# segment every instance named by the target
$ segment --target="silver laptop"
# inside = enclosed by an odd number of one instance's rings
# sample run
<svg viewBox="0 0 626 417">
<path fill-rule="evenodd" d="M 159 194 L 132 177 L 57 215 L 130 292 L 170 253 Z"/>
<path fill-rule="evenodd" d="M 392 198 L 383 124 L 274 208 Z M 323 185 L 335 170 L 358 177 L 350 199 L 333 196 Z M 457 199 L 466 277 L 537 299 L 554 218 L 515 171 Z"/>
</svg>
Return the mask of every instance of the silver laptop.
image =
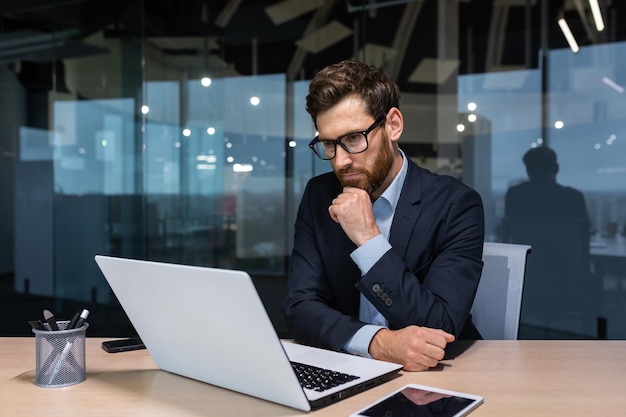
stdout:
<svg viewBox="0 0 626 417">
<path fill-rule="evenodd" d="M 111 257 L 97 255 L 95 259 L 109 284 L 158 367 L 166 371 L 305 411 L 325 406 L 389 380 L 401 369 L 400 365 L 302 345 L 279 339 L 249 275 L 242 271 L 198 267 Z M 339 380 L 321 388 L 301 385 L 301 366 L 330 369 L 339 374 Z"/>
</svg>

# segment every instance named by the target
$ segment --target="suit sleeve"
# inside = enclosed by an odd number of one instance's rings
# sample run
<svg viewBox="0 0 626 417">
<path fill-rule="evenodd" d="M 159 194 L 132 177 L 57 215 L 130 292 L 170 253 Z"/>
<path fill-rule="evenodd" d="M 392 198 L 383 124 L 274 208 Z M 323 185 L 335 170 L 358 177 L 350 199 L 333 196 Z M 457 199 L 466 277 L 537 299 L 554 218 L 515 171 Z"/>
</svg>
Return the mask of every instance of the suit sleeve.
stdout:
<svg viewBox="0 0 626 417">
<path fill-rule="evenodd" d="M 386 253 L 357 283 L 357 287 L 389 321 L 390 328 L 398 329 L 411 325 L 439 328 L 458 336 L 467 320 L 474 298 L 482 270 L 482 250 L 484 238 L 484 215 L 480 195 L 470 188 L 462 187 L 460 192 L 450 192 L 450 196 L 429 208 L 425 207 L 411 235 L 406 254 L 399 253 L 396 247 Z M 418 254 L 418 261 L 412 261 L 412 253 Z"/>
<path fill-rule="evenodd" d="M 288 290 L 283 306 L 284 316 L 295 340 L 305 344 L 327 348 L 339 351 L 364 323 L 355 318 L 358 305 L 353 304 L 354 284 L 347 277 L 350 271 L 356 268 L 350 260 L 347 254 L 343 255 L 331 249 L 335 241 L 326 242 L 322 231 L 339 226 L 334 224 L 327 213 L 327 209 L 317 195 L 312 195 L 310 182 L 306 188 L 299 208 L 295 224 L 294 244 L 288 274 Z M 332 273 L 336 275 L 333 281 L 329 278 L 327 264 L 332 264 Z M 325 256 L 321 254 L 320 244 L 325 248 Z M 337 270 L 338 266 L 347 269 L 343 272 Z"/>
</svg>

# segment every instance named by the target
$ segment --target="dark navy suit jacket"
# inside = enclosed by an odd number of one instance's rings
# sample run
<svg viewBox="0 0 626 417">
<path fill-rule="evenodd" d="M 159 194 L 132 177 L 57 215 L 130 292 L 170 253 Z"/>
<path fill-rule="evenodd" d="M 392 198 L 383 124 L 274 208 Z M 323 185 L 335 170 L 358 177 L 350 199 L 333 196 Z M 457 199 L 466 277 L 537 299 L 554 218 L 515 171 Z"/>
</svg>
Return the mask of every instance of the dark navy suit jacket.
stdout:
<svg viewBox="0 0 626 417">
<path fill-rule="evenodd" d="M 478 193 L 452 177 L 434 174 L 409 161 L 408 169 L 391 227 L 389 239 L 392 248 L 362 277 L 359 269 L 349 256 L 356 246 L 346 235 L 339 224 L 331 219 L 327 209 L 335 197 L 343 190 L 334 172 L 323 174 L 309 180 L 303 195 L 295 224 L 294 246 L 289 269 L 288 291 L 282 310 L 294 338 L 301 343 L 338 350 L 366 323 L 359 321 L 359 291 L 388 319 L 390 329 L 399 329 L 411 325 L 440 328 L 458 337 L 463 330 L 476 335 L 475 330 L 468 317 L 482 270 L 482 251 L 484 236 L 484 216 L 481 198 Z"/>
</svg>

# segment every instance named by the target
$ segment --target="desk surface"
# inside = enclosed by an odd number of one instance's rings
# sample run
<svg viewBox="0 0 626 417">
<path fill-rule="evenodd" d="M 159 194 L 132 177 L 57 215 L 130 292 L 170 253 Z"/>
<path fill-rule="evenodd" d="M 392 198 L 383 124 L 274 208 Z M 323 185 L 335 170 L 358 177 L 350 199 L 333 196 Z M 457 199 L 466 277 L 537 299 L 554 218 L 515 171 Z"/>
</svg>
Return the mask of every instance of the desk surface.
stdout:
<svg viewBox="0 0 626 417">
<path fill-rule="evenodd" d="M 626 341 L 478 341 L 453 359 L 444 361 L 438 368 L 427 372 L 410 373 L 404 372 L 394 380 L 328 407 L 309 413 L 315 416 L 346 416 L 407 383 L 416 383 L 482 395 L 486 400 L 470 416 L 582 416 L 623 415 L 626 411 Z M 18 338 L 0 338 L 0 415 L 7 416 L 170 416 L 302 416 L 306 413 L 157 370 L 148 352 L 144 350 L 107 355 L 99 346 L 104 339 L 87 338 L 87 379 L 80 384 L 63 388 L 42 388 L 35 385 L 35 338 Z"/>
</svg>

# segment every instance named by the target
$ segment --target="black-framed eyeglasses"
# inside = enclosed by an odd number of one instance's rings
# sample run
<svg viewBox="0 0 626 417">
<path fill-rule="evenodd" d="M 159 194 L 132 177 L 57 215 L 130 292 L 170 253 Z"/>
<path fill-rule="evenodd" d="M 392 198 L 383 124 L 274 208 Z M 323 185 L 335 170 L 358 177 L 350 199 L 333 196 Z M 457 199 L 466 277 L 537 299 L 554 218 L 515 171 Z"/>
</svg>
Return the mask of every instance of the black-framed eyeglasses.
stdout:
<svg viewBox="0 0 626 417">
<path fill-rule="evenodd" d="M 339 145 L 347 152 L 351 154 L 356 154 L 361 153 L 368 149 L 368 139 L 367 135 L 376 128 L 383 124 L 386 117 L 386 113 L 383 113 L 375 120 L 373 124 L 364 131 L 352 132 L 344 135 L 336 139 L 324 139 L 320 140 L 319 135 L 314 138 L 308 145 L 321 160 L 332 160 L 336 155 L 336 146 Z"/>
</svg>

